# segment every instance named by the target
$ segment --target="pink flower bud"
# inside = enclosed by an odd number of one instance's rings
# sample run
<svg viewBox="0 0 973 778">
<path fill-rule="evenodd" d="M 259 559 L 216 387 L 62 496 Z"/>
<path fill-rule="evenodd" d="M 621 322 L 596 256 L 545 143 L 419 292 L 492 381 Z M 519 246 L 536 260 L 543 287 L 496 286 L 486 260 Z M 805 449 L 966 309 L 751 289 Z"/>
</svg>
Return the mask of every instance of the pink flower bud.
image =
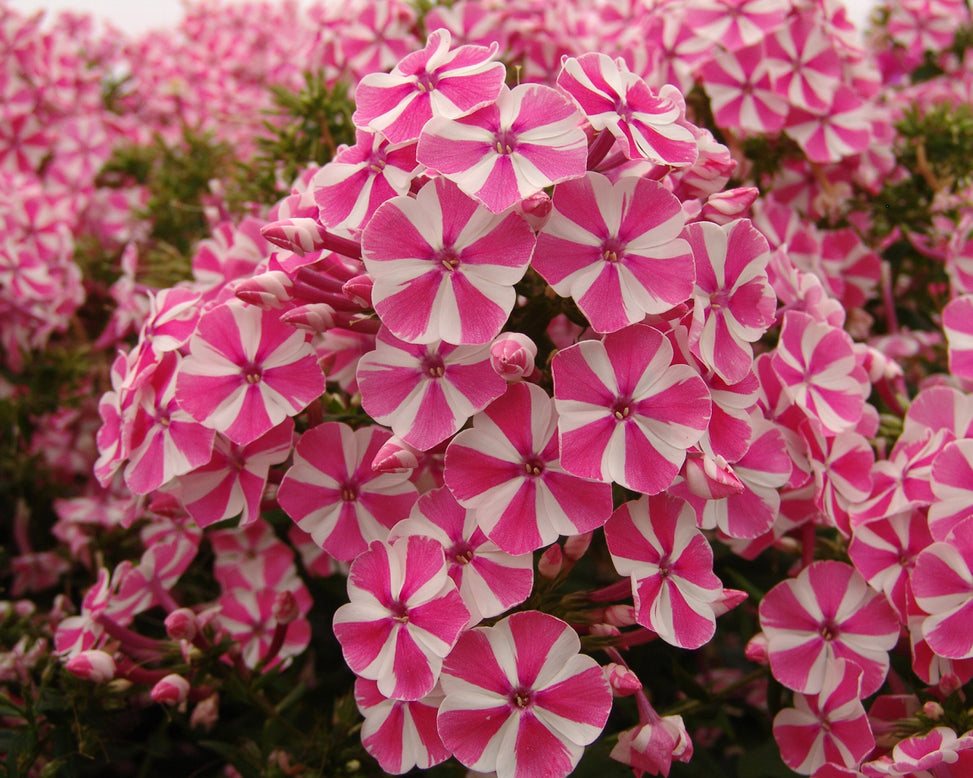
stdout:
<svg viewBox="0 0 973 778">
<path fill-rule="evenodd" d="M 490 347 L 491 365 L 496 372 L 507 381 L 513 381 L 525 377 L 529 377 L 536 369 L 534 363 L 537 353 L 537 347 L 529 337 L 520 333 L 511 332 L 500 334 Z"/>
<path fill-rule="evenodd" d="M 960 678 L 954 673 L 947 673 L 942 676 L 938 685 L 939 690 L 944 696 L 948 696 L 960 689 L 963 685 Z"/>
<path fill-rule="evenodd" d="M 604 621 L 609 624 L 619 627 L 631 626 L 637 623 L 636 618 L 637 612 L 634 606 L 622 604 L 616 604 L 605 609 L 604 616 Z"/>
<path fill-rule="evenodd" d="M 759 190 L 755 187 L 738 187 L 738 188 L 717 192 L 709 196 L 701 211 L 701 217 L 719 224 L 725 224 L 746 214 L 759 194 Z"/>
<path fill-rule="evenodd" d="M 280 320 L 297 328 L 316 333 L 321 333 L 336 326 L 334 307 L 324 303 L 311 303 L 296 307 L 281 315 Z"/>
<path fill-rule="evenodd" d="M 297 601 L 293 593 L 289 591 L 282 591 L 277 594 L 273 606 L 272 614 L 278 623 L 284 625 L 288 625 L 300 617 L 300 609 Z"/>
<path fill-rule="evenodd" d="M 757 664 L 764 666 L 768 665 L 769 661 L 768 640 L 764 633 L 760 632 L 753 636 L 747 644 L 745 650 L 745 655 L 748 660 Z"/>
<path fill-rule="evenodd" d="M 308 252 L 317 251 L 325 247 L 322 237 L 321 227 L 315 219 L 304 217 L 297 217 L 269 223 L 263 226 L 260 231 L 264 238 L 270 242 L 282 248 L 292 251 L 301 256 Z"/>
<path fill-rule="evenodd" d="M 592 531 L 582 534 L 567 537 L 564 543 L 563 548 L 564 555 L 569 561 L 574 562 L 578 561 L 587 551 L 590 546 L 593 535 Z"/>
<path fill-rule="evenodd" d="M 278 309 L 291 299 L 293 286 L 292 280 L 283 271 L 276 270 L 265 272 L 240 281 L 233 291 L 237 297 L 247 303 L 266 309 Z"/>
<path fill-rule="evenodd" d="M 940 721 L 945 715 L 945 711 L 943 707 L 939 702 L 933 701 L 929 701 L 924 704 L 922 709 L 925 716 L 932 721 Z"/>
<path fill-rule="evenodd" d="M 723 456 L 691 451 L 685 460 L 684 471 L 686 485 L 692 494 L 703 499 L 720 499 L 744 492 L 744 486 Z"/>
<path fill-rule="evenodd" d="M 190 719 L 190 726 L 194 728 L 198 727 L 203 729 L 207 732 L 211 730 L 218 720 L 219 714 L 219 695 L 215 693 L 199 702 L 193 709 Z"/>
<path fill-rule="evenodd" d="M 614 663 L 610 663 L 602 668 L 603 672 L 611 687 L 614 697 L 621 697 L 629 696 L 642 689 L 642 685 L 635 673 L 625 666 Z"/>
<path fill-rule="evenodd" d="M 167 634 L 172 640 L 183 640 L 192 641 L 196 635 L 198 630 L 198 626 L 196 614 L 188 608 L 180 608 L 171 612 L 166 618 L 164 622 Z"/>
<path fill-rule="evenodd" d="M 180 704 L 187 699 L 190 689 L 190 683 L 184 678 L 176 674 L 170 674 L 158 681 L 152 689 L 150 694 L 152 699 L 157 703 L 172 706 Z"/>
<path fill-rule="evenodd" d="M 610 753 L 610 758 L 630 766 L 638 773 L 647 772 L 654 775 L 668 775 L 673 760 L 688 762 L 693 755 L 693 745 L 680 716 L 667 716 L 619 734 L 617 744 Z"/>
<path fill-rule="evenodd" d="M 605 623 L 591 625 L 589 632 L 590 636 L 602 637 L 617 637 L 621 635 L 621 631 L 616 626 Z"/>
<path fill-rule="evenodd" d="M 85 650 L 71 657 L 65 664 L 66 669 L 77 677 L 99 683 L 111 680 L 115 677 L 116 665 L 112 656 L 101 650 Z"/>
<path fill-rule="evenodd" d="M 538 562 L 538 573 L 545 578 L 552 579 L 556 577 L 562 570 L 564 560 L 560 544 L 554 543 L 543 552 Z"/>
<path fill-rule="evenodd" d="M 359 305 L 363 308 L 370 308 L 372 304 L 372 296 L 373 280 L 371 276 L 367 274 L 363 274 L 354 277 L 345 283 L 342 287 L 342 292 L 353 302 Z"/>
<path fill-rule="evenodd" d="M 522 201 L 520 205 L 522 213 L 527 221 L 534 230 L 540 230 L 547 222 L 553 209 L 553 203 L 551 199 L 545 192 L 541 191 L 528 197 Z"/>
<path fill-rule="evenodd" d="M 371 466 L 374 471 L 386 473 L 407 472 L 416 468 L 419 463 L 419 451 L 397 436 L 393 435 L 379 449 L 372 461 Z"/>
</svg>

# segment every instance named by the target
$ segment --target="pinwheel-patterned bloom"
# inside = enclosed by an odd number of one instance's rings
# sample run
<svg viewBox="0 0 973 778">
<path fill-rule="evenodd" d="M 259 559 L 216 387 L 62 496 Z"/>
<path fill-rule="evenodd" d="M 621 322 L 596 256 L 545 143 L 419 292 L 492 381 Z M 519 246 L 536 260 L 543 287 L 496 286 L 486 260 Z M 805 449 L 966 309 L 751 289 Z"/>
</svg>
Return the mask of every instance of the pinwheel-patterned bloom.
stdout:
<svg viewBox="0 0 973 778">
<path fill-rule="evenodd" d="M 851 338 L 841 329 L 816 321 L 806 314 L 796 311 L 789 311 L 784 314 L 779 344 L 771 362 L 774 371 L 781 381 L 784 391 L 790 399 L 810 416 L 819 420 L 827 432 L 834 434 L 853 428 L 860 420 L 869 388 L 867 374 L 857 362 Z"/>
<path fill-rule="evenodd" d="M 973 514 L 973 439 L 965 438 L 947 444 L 933 461 L 931 472 L 931 488 L 937 500 L 929 507 L 928 518 L 929 528 L 933 538 L 938 541 L 944 541 L 952 529 L 963 520 Z"/>
<path fill-rule="evenodd" d="M 313 347 L 307 341 L 307 334 L 281 323 L 276 313 L 232 301 L 212 309 L 201 317 L 190 343 L 190 355 L 182 362 L 176 381 L 176 398 L 180 407 L 205 426 L 221 432 L 232 441 L 241 445 L 249 444 L 290 416 L 297 414 L 325 390 L 325 378 L 317 364 Z"/>
<path fill-rule="evenodd" d="M 587 156 L 587 139 L 580 125 L 583 117 L 573 103 L 554 89 L 540 84 L 523 84 L 512 89 L 504 88 L 495 102 L 461 119 L 433 118 L 424 128 L 419 140 L 417 160 L 454 181 L 462 191 L 476 198 L 494 213 L 498 213 L 548 186 L 584 175 Z"/>
<path fill-rule="evenodd" d="M 846 86 L 841 86 L 835 96 L 829 111 L 823 114 L 794 109 L 788 117 L 785 129 L 788 135 L 794 138 L 811 161 L 820 163 L 837 162 L 844 157 L 865 151 L 873 139 L 870 120 L 862 99 Z"/>
<path fill-rule="evenodd" d="M 384 135 L 392 144 L 415 140 L 428 120 L 435 115 L 455 119 L 488 104 L 496 98 L 502 86 L 505 74 L 504 64 L 495 61 L 499 46 L 494 43 L 491 47 L 467 45 L 450 50 L 451 36 L 447 30 L 441 29 L 430 34 L 425 47 L 404 57 L 390 73 L 370 73 L 361 80 L 355 94 L 357 107 L 353 119 L 357 127 L 367 127 Z"/>
<path fill-rule="evenodd" d="M 795 707 L 782 710 L 774 719 L 773 732 L 785 763 L 799 774 L 811 775 L 827 763 L 854 769 L 874 747 L 875 741 L 861 699 L 866 696 L 861 686 L 862 672 L 853 662 L 839 658 L 827 671 L 820 692 L 816 697 L 797 693 L 794 698 Z"/>
<path fill-rule="evenodd" d="M 713 552 L 706 539 L 698 529 L 694 510 L 688 503 L 678 498 L 662 494 L 626 503 L 616 510 L 605 527 L 605 538 L 615 566 L 620 575 L 631 577 L 638 623 L 653 630 L 665 641 L 681 648 L 696 649 L 708 642 L 715 633 L 714 604 L 723 592 L 722 584 L 713 572 Z"/>
<path fill-rule="evenodd" d="M 394 526 L 389 535 L 389 542 L 406 535 L 420 535 L 434 538 L 443 545 L 450 576 L 454 581 L 471 615 L 471 626 L 485 618 L 496 616 L 521 603 L 530 595 L 533 583 L 533 557 L 528 552 L 515 556 L 502 550 L 477 527 L 475 516 L 457 502 L 448 489 L 441 487 L 423 495 L 413 507 L 410 516 Z"/>
<path fill-rule="evenodd" d="M 757 341 L 774 321 L 776 298 L 765 271 L 770 257 L 767 239 L 751 225 L 749 220 L 741 219 L 722 226 L 707 222 L 698 222 L 687 225 L 684 235 L 689 240 L 695 265 L 696 286 L 693 295 L 693 318 L 690 330 L 690 342 L 693 353 L 727 383 L 735 383 L 744 379 L 751 370 L 753 358 L 750 343 Z"/>
<path fill-rule="evenodd" d="M 836 42 L 812 19 L 802 16 L 795 16 L 766 40 L 767 55 L 775 89 L 792 104 L 804 110 L 822 112 L 827 111 L 840 84 L 841 64 L 836 47 Z"/>
<path fill-rule="evenodd" d="M 692 294 L 694 276 L 693 259 L 688 243 L 679 237 L 685 221 L 680 202 L 659 183 L 644 178 L 626 177 L 613 184 L 602 174 L 590 172 L 584 177 L 555 186 L 552 214 L 539 235 L 532 265 L 554 288 L 559 295 L 572 297 L 597 332 L 612 332 L 645 319 L 646 314 L 661 314 L 684 301 Z"/>
<path fill-rule="evenodd" d="M 869 588 L 863 577 L 850 565 L 834 561 L 819 561 L 808 566 L 795 578 L 781 582 L 766 594 L 759 607 L 760 623 L 769 641 L 768 652 L 774 677 L 787 687 L 804 694 L 819 694 L 825 686 L 827 676 L 838 659 L 847 659 L 862 668 L 861 695 L 866 697 L 877 691 L 885 679 L 889 664 L 888 651 L 896 644 L 899 634 L 898 618 L 884 597 Z"/>
<path fill-rule="evenodd" d="M 377 422 L 389 425 L 397 436 L 417 449 L 428 450 L 458 431 L 470 416 L 484 408 L 506 390 L 507 384 L 491 367 L 489 346 L 452 346 L 438 341 L 424 346 L 402 342 L 384 328 L 379 332 L 375 350 L 360 359 L 357 374 L 363 407 Z"/>
<path fill-rule="evenodd" d="M 418 167 L 415 157 L 415 143 L 390 145 L 382 136 L 359 130 L 356 134 L 356 145 L 338 152 L 331 161 L 316 172 L 308 185 L 320 210 L 320 221 L 329 228 L 342 227 L 353 230 L 360 228 L 383 202 L 408 192 Z"/>
<path fill-rule="evenodd" d="M 241 514 L 240 524 L 249 524 L 260 516 L 260 504 L 267 481 L 270 466 L 284 462 L 293 448 L 294 422 L 289 418 L 247 446 L 238 446 L 219 434 L 215 437 L 213 453 L 209 462 L 178 478 L 175 490 L 180 501 L 199 526 L 203 527 Z"/>
<path fill-rule="evenodd" d="M 672 100 L 655 94 L 642 78 L 631 72 L 621 58 L 614 60 L 602 53 L 588 53 L 576 58 L 565 59 L 557 79 L 558 86 L 577 101 L 595 130 L 607 130 L 622 142 L 621 149 L 627 158 L 644 158 L 661 165 L 684 166 L 693 164 L 697 158 L 697 144 L 691 131 L 679 121 L 681 107 Z"/>
<path fill-rule="evenodd" d="M 361 735 L 363 747 L 378 761 L 385 773 L 397 775 L 407 772 L 414 767 L 427 769 L 446 760 L 450 755 L 438 735 L 436 719 L 442 696 L 437 690 L 417 701 L 404 701 L 387 698 L 379 691 L 376 681 L 358 678 L 355 683 L 355 698 L 358 709 L 364 718 Z"/>
<path fill-rule="evenodd" d="M 425 185 L 415 197 L 399 196 L 381 205 L 365 228 L 362 237 L 364 265 L 373 278 L 372 301 L 381 320 L 396 336 L 410 343 L 429 343 L 439 340 L 459 344 L 483 344 L 498 335 L 515 303 L 514 284 L 524 276 L 536 242 L 532 230 L 520 214 L 493 215 L 442 177 Z"/>
<path fill-rule="evenodd" d="M 611 706 L 611 690 L 595 660 L 579 653 L 580 639 L 570 626 L 552 616 L 534 611 L 517 612 L 491 628 L 477 628 L 464 633 L 444 663 L 441 685 L 445 695 L 438 717 L 439 736 L 460 762 L 476 772 L 496 772 L 498 778 L 518 778 L 543 775 L 549 778 L 563 778 L 576 767 L 585 746 L 595 740 L 605 725 Z"/>
<path fill-rule="evenodd" d="M 890 754 L 863 765 L 863 773 L 870 778 L 878 778 L 882 776 L 909 776 L 913 778 L 965 776 L 973 765 L 973 736 L 969 733 L 959 737 L 954 730 L 944 726 L 939 726 L 924 734 L 911 736 L 897 743 Z M 944 768 L 945 772 L 935 768 Z"/>
<path fill-rule="evenodd" d="M 973 659 L 973 631 L 969 628 L 973 613 L 973 516 L 954 527 L 945 540 L 933 543 L 918 555 L 912 577 L 912 585 L 917 605 L 931 615 L 922 622 L 922 634 L 932 650 L 938 655 L 952 659 Z"/>
<path fill-rule="evenodd" d="M 611 490 L 608 484 L 588 481 L 567 473 L 559 465 L 557 417 L 551 400 L 539 386 L 520 383 L 510 386 L 506 393 L 473 419 L 473 428 L 459 432 L 447 448 L 444 477 L 447 485 L 460 503 L 474 511 L 477 524 L 500 547 L 512 554 L 520 554 L 535 550 L 556 540 L 559 535 L 580 534 L 602 526 L 611 513 Z"/>
<path fill-rule="evenodd" d="M 585 478 L 614 482 L 647 494 L 657 494 L 668 487 L 680 470 L 688 448 L 699 440 L 711 416 L 711 402 L 706 384 L 689 365 L 673 364 L 673 347 L 656 329 L 638 324 L 605 336 L 604 341 L 584 341 L 556 353 L 552 365 L 555 388 L 555 405 L 559 415 L 558 427 L 561 438 L 561 465 L 567 471 Z"/>
<path fill-rule="evenodd" d="M 408 473 L 380 473 L 372 470 L 371 463 L 379 449 L 391 435 L 376 425 L 355 430 L 340 422 L 327 422 L 311 429 L 302 436 L 295 450 L 294 463 L 287 472 L 279 488 L 278 499 L 282 508 L 322 548 L 338 560 L 347 561 L 365 551 L 371 541 L 385 539 L 388 531 L 396 522 L 406 517 L 417 497 L 415 488 L 408 480 Z"/>
<path fill-rule="evenodd" d="M 418 700 L 430 693 L 436 685 L 444 657 L 449 653 L 469 619 L 469 614 L 448 572 L 442 545 L 431 537 L 407 536 L 389 544 L 377 540 L 351 564 L 348 581 L 349 602 L 338 609 L 334 618 L 334 631 L 349 667 L 360 676 L 377 682 L 378 689 L 384 696 L 402 700 Z"/>
<path fill-rule="evenodd" d="M 723 50 L 701 67 L 698 74 L 710 99 L 715 121 L 718 125 L 753 133 L 775 134 L 783 126 L 788 109 L 787 101 L 774 90 L 763 44 L 759 43 L 736 50 Z"/>
</svg>

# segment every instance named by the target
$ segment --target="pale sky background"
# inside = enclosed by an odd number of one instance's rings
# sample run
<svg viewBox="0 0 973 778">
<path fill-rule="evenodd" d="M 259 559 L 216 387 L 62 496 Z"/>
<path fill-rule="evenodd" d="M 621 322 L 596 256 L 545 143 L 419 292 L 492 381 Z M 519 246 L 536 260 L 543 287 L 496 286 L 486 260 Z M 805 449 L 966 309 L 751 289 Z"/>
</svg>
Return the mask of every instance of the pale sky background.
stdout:
<svg viewBox="0 0 973 778">
<path fill-rule="evenodd" d="M 125 31 L 136 33 L 152 28 L 174 26 L 182 16 L 182 5 L 180 0 L 11 0 L 10 5 L 21 12 L 32 12 L 40 9 L 59 10 L 66 9 L 87 11 L 107 19 Z M 844 0 L 850 9 L 850 17 L 860 25 L 864 22 L 875 0 Z"/>
</svg>

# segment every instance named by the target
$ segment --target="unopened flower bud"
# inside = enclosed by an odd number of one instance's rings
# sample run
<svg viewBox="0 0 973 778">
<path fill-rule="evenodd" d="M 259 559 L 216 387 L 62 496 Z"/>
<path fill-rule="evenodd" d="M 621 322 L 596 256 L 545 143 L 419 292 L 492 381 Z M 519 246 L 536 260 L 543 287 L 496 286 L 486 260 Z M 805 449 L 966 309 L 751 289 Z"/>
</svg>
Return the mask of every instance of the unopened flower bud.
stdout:
<svg viewBox="0 0 973 778">
<path fill-rule="evenodd" d="M 180 704 L 188 698 L 190 687 L 189 681 L 177 674 L 170 674 L 158 681 L 152 689 L 150 694 L 152 699 L 157 703 L 172 706 Z"/>
<path fill-rule="evenodd" d="M 764 633 L 760 632 L 753 636 L 747 644 L 745 650 L 745 656 L 750 661 L 760 665 L 765 666 L 769 663 L 768 639 Z"/>
<path fill-rule="evenodd" d="M 374 471 L 384 473 L 407 472 L 416 468 L 419 463 L 419 451 L 397 436 L 393 435 L 381 446 L 372 461 L 371 466 Z"/>
<path fill-rule="evenodd" d="M 684 471 L 686 485 L 692 494 L 703 499 L 720 499 L 744 492 L 744 486 L 723 456 L 691 451 L 685 460 Z"/>
<path fill-rule="evenodd" d="M 65 668 L 77 677 L 97 683 L 109 681 L 114 678 L 116 671 L 116 665 L 112 656 L 102 650 L 86 650 L 73 655 L 65 664 Z"/>
<path fill-rule="evenodd" d="M 629 696 L 642 689 L 642 684 L 634 672 L 625 666 L 614 663 L 610 663 L 602 668 L 604 674 L 612 690 L 613 696 L 618 697 L 622 697 Z"/>
<path fill-rule="evenodd" d="M 529 377 L 536 370 L 534 362 L 537 354 L 537 347 L 531 339 L 522 333 L 509 332 L 500 334 L 491 345 L 490 352 L 491 365 L 496 372 L 507 381 L 514 381 L 524 377 Z"/>
<path fill-rule="evenodd" d="M 172 640 L 185 640 L 189 641 L 193 640 L 196 635 L 198 630 L 198 626 L 196 614 L 188 608 L 178 608 L 170 613 L 166 618 L 164 622 L 167 634 Z"/>
<path fill-rule="evenodd" d="M 342 287 L 342 292 L 353 302 L 359 305 L 363 308 L 370 308 L 372 304 L 372 296 L 373 280 L 371 276 L 367 274 L 361 274 L 344 283 Z"/>
<path fill-rule="evenodd" d="M 578 535 L 568 536 L 565 541 L 563 547 L 564 556 L 571 562 L 576 562 L 585 554 L 590 546 L 593 535 L 592 531 Z"/>
<path fill-rule="evenodd" d="M 947 673 L 942 676 L 938 685 L 939 690 L 944 696 L 948 696 L 960 689 L 963 685 L 960 678 L 954 673 Z"/>
<path fill-rule="evenodd" d="M 548 194 L 542 191 L 534 194 L 523 200 L 520 205 L 522 213 L 526 220 L 535 231 L 540 229 L 546 224 L 553 210 L 553 201 Z"/>
<path fill-rule="evenodd" d="M 322 229 L 315 219 L 304 217 L 284 219 L 266 224 L 260 229 L 261 233 L 266 240 L 282 248 L 292 251 L 301 256 L 308 252 L 317 251 L 325 247 L 325 243 L 322 239 Z"/>
<path fill-rule="evenodd" d="M 589 635 L 597 637 L 617 637 L 621 635 L 619 628 L 613 625 L 605 623 L 599 623 L 591 626 L 589 630 Z"/>
<path fill-rule="evenodd" d="M 236 297 L 247 303 L 266 309 L 280 309 L 291 297 L 293 284 L 289 276 L 282 271 L 274 270 L 262 273 L 240 281 L 234 289 Z"/>
<path fill-rule="evenodd" d="M 605 608 L 604 619 L 606 623 L 619 627 L 631 626 L 637 623 L 636 618 L 637 612 L 633 605 L 617 604 Z"/>
<path fill-rule="evenodd" d="M 933 701 L 929 701 L 924 704 L 922 709 L 925 716 L 932 721 L 941 721 L 945 714 L 945 711 L 943 707 L 939 702 Z"/>
<path fill-rule="evenodd" d="M 538 562 L 538 572 L 543 578 L 554 579 L 561 572 L 564 560 L 560 544 L 554 543 L 543 552 Z"/>
<path fill-rule="evenodd" d="M 215 693 L 199 702 L 193 709 L 190 719 L 190 726 L 194 728 L 198 727 L 203 729 L 207 732 L 211 730 L 218 720 L 219 712 L 219 695 Z"/>
<path fill-rule="evenodd" d="M 281 321 L 297 328 L 315 333 L 322 333 L 332 328 L 336 325 L 334 308 L 326 303 L 311 303 L 296 307 L 282 314 L 280 318 Z"/>
<path fill-rule="evenodd" d="M 299 605 L 293 593 L 289 591 L 282 591 L 277 594 L 273 606 L 272 614 L 274 618 L 279 624 L 286 625 L 291 623 L 300 617 L 300 610 Z"/>
<path fill-rule="evenodd" d="M 701 217 L 718 224 L 726 224 L 735 219 L 745 215 L 759 194 L 759 190 L 755 187 L 740 187 L 717 192 L 709 196 L 701 210 Z"/>
</svg>

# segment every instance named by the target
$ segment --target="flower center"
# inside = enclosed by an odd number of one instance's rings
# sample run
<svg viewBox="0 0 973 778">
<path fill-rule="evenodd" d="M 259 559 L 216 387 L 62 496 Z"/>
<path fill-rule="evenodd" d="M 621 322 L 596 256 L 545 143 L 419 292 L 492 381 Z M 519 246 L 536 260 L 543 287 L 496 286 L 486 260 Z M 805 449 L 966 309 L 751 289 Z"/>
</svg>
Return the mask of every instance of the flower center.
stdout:
<svg viewBox="0 0 973 778">
<path fill-rule="evenodd" d="M 495 148 L 498 155 L 511 155 L 517 147 L 515 135 L 506 131 L 501 131 L 495 134 Z"/>
<path fill-rule="evenodd" d="M 409 621 L 409 613 L 407 607 L 399 601 L 397 600 L 390 604 L 389 610 L 394 621 L 404 624 Z"/>
<path fill-rule="evenodd" d="M 624 255 L 624 245 L 614 237 L 609 237 L 602 245 L 602 256 L 603 260 L 611 264 L 619 262 Z"/>
<path fill-rule="evenodd" d="M 445 372 L 445 367 L 442 358 L 439 354 L 428 354 L 423 357 L 421 364 L 421 370 L 431 378 L 435 379 L 442 378 Z"/>
<path fill-rule="evenodd" d="M 519 687 L 510 693 L 509 700 L 513 706 L 522 710 L 525 710 L 531 706 L 532 702 L 532 695 L 531 690 L 523 687 Z"/>
<path fill-rule="evenodd" d="M 821 625 L 820 632 L 822 639 L 828 642 L 835 640 L 838 636 L 839 632 L 837 626 L 830 620 Z"/>
<path fill-rule="evenodd" d="M 340 492 L 341 499 L 346 502 L 351 502 L 357 499 L 358 494 L 358 490 L 355 484 L 347 483 L 342 485 Z"/>
<path fill-rule="evenodd" d="M 524 466 L 525 474 L 529 477 L 539 476 L 544 470 L 544 463 L 537 455 L 528 457 L 524 461 Z"/>
<path fill-rule="evenodd" d="M 445 247 L 438 252 L 436 258 L 439 259 L 442 265 L 446 270 L 451 272 L 456 270 L 460 263 L 460 258 L 458 253 L 455 248 L 451 247 Z"/>
<path fill-rule="evenodd" d="M 247 383 L 252 385 L 260 382 L 262 376 L 262 372 L 259 366 L 251 364 L 249 364 L 244 367 L 243 374 Z"/>
<path fill-rule="evenodd" d="M 632 400 L 628 398 L 619 398 L 612 407 L 612 412 L 615 418 L 620 421 L 626 419 L 630 414 L 631 410 L 630 405 Z"/>
<path fill-rule="evenodd" d="M 447 555 L 450 558 L 458 565 L 463 566 L 472 562 L 475 555 L 473 550 L 468 543 L 462 541 L 455 544 L 449 551 Z"/>
</svg>

